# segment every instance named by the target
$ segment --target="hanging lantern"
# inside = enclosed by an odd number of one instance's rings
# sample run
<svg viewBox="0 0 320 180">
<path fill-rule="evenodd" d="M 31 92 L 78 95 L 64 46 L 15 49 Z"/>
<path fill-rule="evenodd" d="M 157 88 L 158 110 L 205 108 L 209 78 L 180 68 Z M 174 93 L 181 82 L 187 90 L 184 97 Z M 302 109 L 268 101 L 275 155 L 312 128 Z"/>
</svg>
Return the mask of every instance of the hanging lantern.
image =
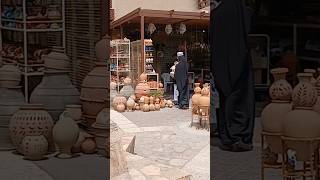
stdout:
<svg viewBox="0 0 320 180">
<path fill-rule="evenodd" d="M 152 34 L 155 32 L 156 28 L 156 26 L 152 23 L 150 23 L 148 27 L 148 31 L 151 35 Z"/>
<path fill-rule="evenodd" d="M 181 35 L 185 33 L 186 31 L 186 25 L 183 23 L 181 23 L 179 29 L 179 31 Z"/>
<path fill-rule="evenodd" d="M 166 25 L 165 31 L 168 35 L 171 34 L 171 33 L 173 29 L 171 25 L 172 24 L 167 24 L 169 25 Z"/>
</svg>

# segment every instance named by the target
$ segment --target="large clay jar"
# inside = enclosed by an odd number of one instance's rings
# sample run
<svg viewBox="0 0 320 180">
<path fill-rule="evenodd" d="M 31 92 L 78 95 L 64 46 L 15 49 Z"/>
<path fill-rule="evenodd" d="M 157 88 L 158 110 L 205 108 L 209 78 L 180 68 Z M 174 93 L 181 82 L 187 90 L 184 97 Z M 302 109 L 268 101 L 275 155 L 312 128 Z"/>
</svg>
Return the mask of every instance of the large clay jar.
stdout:
<svg viewBox="0 0 320 180">
<path fill-rule="evenodd" d="M 101 40 L 97 42 L 95 46 L 95 50 L 97 58 L 98 61 L 102 62 L 106 62 L 108 60 L 109 56 L 110 52 L 109 54 L 110 44 L 110 37 L 108 35 L 104 35 L 106 36 L 103 36 Z"/>
<path fill-rule="evenodd" d="M 148 96 L 150 93 L 150 86 L 148 85 L 149 84 L 142 81 L 140 81 L 140 82 L 136 87 L 135 92 L 136 98 L 140 99 L 143 96 Z"/>
<path fill-rule="evenodd" d="M 287 147 L 292 150 L 296 151 L 296 157 L 298 161 L 306 161 L 310 160 L 310 152 L 314 152 L 315 149 L 310 149 L 310 146 L 308 144 L 311 139 L 320 138 L 320 114 L 314 111 L 313 112 L 313 107 L 317 100 L 317 93 L 315 89 L 311 83 L 312 74 L 308 73 L 300 73 L 298 75 L 300 83 L 294 88 L 292 100 L 293 100 L 293 111 L 289 112 L 284 119 L 283 130 L 283 136 L 286 137 L 293 138 L 306 139 L 306 142 L 298 141 L 291 141 L 287 143 Z"/>
<path fill-rule="evenodd" d="M 142 73 L 139 78 L 140 82 L 146 82 L 147 80 L 147 74 L 146 73 Z"/>
<path fill-rule="evenodd" d="M 106 100 L 110 97 L 107 93 L 109 89 L 109 84 L 106 83 L 109 79 L 107 63 L 105 62 L 97 62 L 95 68 L 87 75 L 82 84 L 81 95 L 80 100 L 81 98 L 84 114 L 87 115 L 96 117 L 99 112 L 106 107 L 105 100 Z M 88 128 L 89 127 L 93 124 L 87 124 Z"/>
<path fill-rule="evenodd" d="M 127 99 L 123 96 L 118 94 L 113 100 L 113 106 L 116 111 L 117 109 L 117 105 L 120 104 L 126 104 L 127 103 Z"/>
<path fill-rule="evenodd" d="M 124 79 L 124 85 L 120 91 L 120 94 L 128 99 L 133 93 L 134 95 L 134 90 L 131 85 L 132 81 L 131 79 L 127 77 L 127 78 Z"/>
<path fill-rule="evenodd" d="M 201 91 L 201 95 L 198 100 L 198 101 L 199 106 L 208 106 L 209 108 L 210 104 L 210 96 L 209 98 L 210 89 L 208 87 L 204 87 Z"/>
<path fill-rule="evenodd" d="M 308 73 L 312 74 L 312 79 L 311 77 L 310 83 L 315 86 L 315 85 L 317 81 L 315 77 L 316 73 L 316 70 L 312 69 L 304 69 L 304 73 Z"/>
<path fill-rule="evenodd" d="M 128 169 L 125 156 L 122 145 L 121 138 L 122 140 L 122 135 L 119 130 L 119 129 L 115 123 L 111 122 L 110 125 L 110 177 L 112 178 L 128 172 Z"/>
<path fill-rule="evenodd" d="M 9 125 L 10 120 L 13 114 L 16 113 L 25 102 L 24 97 L 21 91 L 21 87 L 11 88 L 4 88 L 0 87 L 0 151 L 8 150 L 12 150 L 16 147 L 12 144 L 10 136 Z"/>
<path fill-rule="evenodd" d="M 96 142 L 94 141 L 94 137 L 86 137 L 85 141 L 81 144 L 81 151 L 86 154 L 92 154 L 96 152 Z"/>
<path fill-rule="evenodd" d="M 75 121 L 70 117 L 69 117 L 67 112 L 65 112 L 61 114 L 61 115 L 58 122 L 55 125 L 53 129 L 53 138 L 59 149 L 60 154 L 58 154 L 57 158 L 70 158 L 72 157 L 71 150 L 72 146 L 77 142 L 79 134 L 79 128 Z"/>
<path fill-rule="evenodd" d="M 110 137 L 110 133 L 109 130 L 110 126 L 109 124 L 110 122 L 109 109 L 105 108 L 98 114 L 96 121 L 92 126 L 94 130 L 94 135 L 96 143 L 98 154 L 105 156 L 107 155 L 107 152 L 105 150 L 105 144 L 106 140 Z"/>
<path fill-rule="evenodd" d="M 192 109 L 193 113 L 197 113 L 198 112 L 199 100 L 200 96 L 201 98 L 201 92 L 200 83 L 195 83 L 194 93 L 191 99 L 192 103 Z"/>
<path fill-rule="evenodd" d="M 82 122 L 81 121 L 82 115 L 82 106 L 80 105 L 67 105 L 65 110 L 72 119 L 78 123 Z"/>
<path fill-rule="evenodd" d="M 20 110 L 15 113 L 11 118 L 9 127 L 10 129 L 10 134 L 12 142 L 17 149 L 17 153 L 22 153 L 20 146 L 22 141 L 25 136 L 37 136 L 42 135 L 46 137 L 48 141 L 49 145 L 49 150 L 51 151 L 55 151 L 53 142 L 52 137 L 53 120 L 49 113 L 46 111 L 42 105 L 31 104 L 29 105 L 25 105 L 20 108 Z"/>
<path fill-rule="evenodd" d="M 37 135 L 33 136 L 25 136 L 22 141 L 21 143 L 21 147 L 22 153 L 27 160 L 31 160 L 35 161 L 44 159 L 44 155 L 47 154 L 48 148 L 48 143 L 46 137 L 42 135 Z"/>
<path fill-rule="evenodd" d="M 261 119 L 262 127 L 263 131 L 269 133 L 276 135 L 274 136 L 268 136 L 266 139 L 268 146 L 272 152 L 277 153 L 281 153 L 282 151 L 281 139 L 283 120 L 287 113 L 292 110 L 291 98 L 292 96 L 292 88 L 290 84 L 286 80 L 286 73 L 288 73 L 288 68 L 277 68 L 277 69 L 270 70 L 274 77 L 274 82 L 271 86 L 269 90 L 269 94 L 271 99 L 271 103 L 266 106 L 263 110 L 261 115 Z"/>
<path fill-rule="evenodd" d="M 0 87 L 15 87 L 19 85 L 20 84 L 21 74 L 19 69 L 16 65 L 12 64 L 5 64 L 7 65 L 3 65 L 0 69 Z"/>
<path fill-rule="evenodd" d="M 133 99 L 129 98 L 126 105 L 127 105 L 127 109 L 129 112 L 133 111 L 133 109 L 135 105 L 135 101 Z"/>
</svg>

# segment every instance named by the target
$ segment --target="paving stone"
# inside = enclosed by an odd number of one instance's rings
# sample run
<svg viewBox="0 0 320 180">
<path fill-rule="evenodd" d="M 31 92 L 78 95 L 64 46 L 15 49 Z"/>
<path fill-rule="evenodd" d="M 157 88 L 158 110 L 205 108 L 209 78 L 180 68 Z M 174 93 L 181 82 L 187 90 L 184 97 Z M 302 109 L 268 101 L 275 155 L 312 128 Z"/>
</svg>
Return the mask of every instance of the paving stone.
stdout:
<svg viewBox="0 0 320 180">
<path fill-rule="evenodd" d="M 142 173 L 148 176 L 157 176 L 161 174 L 160 172 L 160 168 L 152 165 L 145 167 L 140 170 Z"/>
<path fill-rule="evenodd" d="M 170 161 L 170 165 L 181 167 L 187 162 L 187 160 L 181 159 L 173 159 L 171 160 Z"/>
</svg>

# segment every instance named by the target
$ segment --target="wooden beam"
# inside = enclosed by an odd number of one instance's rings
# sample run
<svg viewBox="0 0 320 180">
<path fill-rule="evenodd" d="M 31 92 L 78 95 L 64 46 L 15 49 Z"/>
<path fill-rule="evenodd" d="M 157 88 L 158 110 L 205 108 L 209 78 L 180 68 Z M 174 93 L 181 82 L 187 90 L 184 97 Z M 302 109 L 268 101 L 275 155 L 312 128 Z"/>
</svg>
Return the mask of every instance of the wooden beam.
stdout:
<svg viewBox="0 0 320 180">
<path fill-rule="evenodd" d="M 140 30 L 141 40 L 141 59 L 142 63 L 141 61 L 142 66 L 141 64 L 142 67 L 141 68 L 143 73 L 145 71 L 144 67 L 145 55 L 144 50 L 145 52 L 144 45 L 144 27 L 145 29 L 144 25 L 144 21 L 145 17 L 143 16 L 141 16 L 141 20 L 140 24 L 141 28 Z"/>
</svg>

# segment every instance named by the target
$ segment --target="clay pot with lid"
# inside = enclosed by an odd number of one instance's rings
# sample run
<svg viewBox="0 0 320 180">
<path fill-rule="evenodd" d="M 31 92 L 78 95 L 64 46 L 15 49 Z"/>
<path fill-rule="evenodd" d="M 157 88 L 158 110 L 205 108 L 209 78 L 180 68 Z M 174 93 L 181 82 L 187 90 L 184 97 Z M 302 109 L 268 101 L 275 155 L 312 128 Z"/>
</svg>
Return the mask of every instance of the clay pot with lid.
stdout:
<svg viewBox="0 0 320 180">
<path fill-rule="evenodd" d="M 21 78 L 21 74 L 19 69 L 18 66 L 17 66 L 13 64 L 4 64 L 0 69 L 0 87 L 14 87 L 19 86 Z"/>
<path fill-rule="evenodd" d="M 109 77 L 108 76 L 108 68 L 106 63 L 104 62 L 96 62 L 95 65 L 96 65 L 91 72 L 88 73 L 88 74 L 83 81 L 82 85 L 80 98 L 82 102 L 83 110 L 86 115 L 95 116 L 103 109 L 106 107 L 105 102 L 108 98 L 108 94 L 107 93 L 109 89 L 108 84 L 106 83 Z"/>
<path fill-rule="evenodd" d="M 43 105 L 37 104 L 29 104 L 21 107 L 20 110 L 15 113 L 12 117 L 10 121 L 9 127 L 10 129 L 10 134 L 12 142 L 17 149 L 17 152 L 22 153 L 22 151 L 20 147 L 22 141 L 25 136 L 33 136 L 42 135 L 46 137 L 49 143 L 49 148 L 50 152 L 55 150 L 52 137 L 53 120 L 49 113 L 44 109 Z"/>
<path fill-rule="evenodd" d="M 134 95 L 134 90 L 131 85 L 132 81 L 129 77 L 128 77 L 124 79 L 124 85 L 120 91 L 120 94 L 127 98 L 128 99 L 133 93 Z"/>
<path fill-rule="evenodd" d="M 287 113 L 291 111 L 292 109 L 291 99 L 292 95 L 292 88 L 290 84 L 286 80 L 286 73 L 288 73 L 288 68 L 278 68 L 270 70 L 274 78 L 274 82 L 271 86 L 269 90 L 269 94 L 271 99 L 271 103 L 266 106 L 263 110 L 261 116 L 261 120 L 263 132 L 272 133 L 279 136 L 270 136 L 266 137 L 266 141 L 270 149 L 274 153 L 282 153 L 281 137 L 283 126 L 283 120 Z"/>
<path fill-rule="evenodd" d="M 310 158 L 310 152 L 314 152 L 315 149 L 311 149 L 308 145 L 310 139 L 320 138 L 320 114 L 314 111 L 313 108 L 317 100 L 317 93 L 315 88 L 310 82 L 313 74 L 307 73 L 298 74 L 299 81 L 298 85 L 294 88 L 293 93 L 292 102 L 293 100 L 293 110 L 288 113 L 285 117 L 283 123 L 283 137 L 293 138 L 306 139 L 308 143 L 299 141 L 291 141 L 287 143 L 287 147 L 295 151 L 296 155 L 298 161 L 308 161 Z"/>
</svg>

